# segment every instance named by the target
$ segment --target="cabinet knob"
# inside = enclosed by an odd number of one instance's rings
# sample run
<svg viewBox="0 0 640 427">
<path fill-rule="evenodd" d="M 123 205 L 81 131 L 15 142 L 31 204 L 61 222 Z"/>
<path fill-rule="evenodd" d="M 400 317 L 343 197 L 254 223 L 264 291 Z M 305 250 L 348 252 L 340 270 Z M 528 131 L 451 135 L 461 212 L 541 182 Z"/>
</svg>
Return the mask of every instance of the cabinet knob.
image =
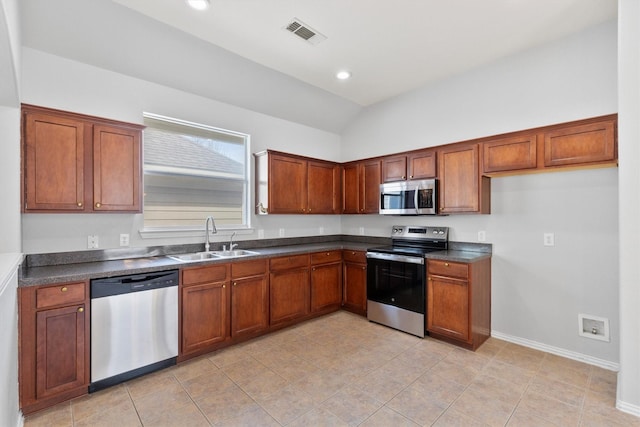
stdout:
<svg viewBox="0 0 640 427">
<path fill-rule="evenodd" d="M 235 282 L 234 281 L 233 286 L 237 286 L 237 282 Z"/>
<path fill-rule="evenodd" d="M 451 264 L 448 263 L 446 262 L 443 264 L 447 267 Z"/>
<path fill-rule="evenodd" d="M 415 177 L 412 175 L 411 174 L 410 179 L 413 179 Z"/>
<path fill-rule="evenodd" d="M 100 208 L 101 207 L 101 203 L 99 202 L 98 201 L 95 205 L 96 208 Z"/>
<path fill-rule="evenodd" d="M 61 288 L 61 292 L 67 292 L 68 288 L 65 286 Z"/>
<path fill-rule="evenodd" d="M 83 311 L 84 313 L 84 309 L 85 308 L 82 307 L 78 308 L 78 312 L 82 313 Z"/>
<path fill-rule="evenodd" d="M 330 256 L 330 252 L 327 252 L 326 255 L 329 256 Z"/>
<path fill-rule="evenodd" d="M 226 285 L 223 285 L 222 288 L 226 288 Z"/>
<path fill-rule="evenodd" d="M 83 203 L 82 202 L 78 202 L 77 205 L 78 207 L 82 207 L 83 205 Z"/>
<path fill-rule="evenodd" d="M 362 266 L 364 267 L 361 267 L 362 270 L 366 270 L 366 267 Z"/>
<path fill-rule="evenodd" d="M 406 176 L 403 175 L 402 178 L 404 181 L 406 178 Z"/>
</svg>

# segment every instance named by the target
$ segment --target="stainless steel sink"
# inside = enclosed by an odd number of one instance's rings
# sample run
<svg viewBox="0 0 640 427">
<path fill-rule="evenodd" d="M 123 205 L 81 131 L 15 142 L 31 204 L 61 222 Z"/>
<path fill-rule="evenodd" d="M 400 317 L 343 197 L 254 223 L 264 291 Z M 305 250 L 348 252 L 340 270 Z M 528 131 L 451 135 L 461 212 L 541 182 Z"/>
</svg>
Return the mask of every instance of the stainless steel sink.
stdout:
<svg viewBox="0 0 640 427">
<path fill-rule="evenodd" d="M 237 249 L 235 250 L 217 251 L 213 251 L 212 253 L 219 256 L 220 257 L 226 257 L 224 258 L 233 257 L 237 257 L 254 255 L 258 255 L 260 253 L 256 252 L 242 249 Z"/>
<path fill-rule="evenodd" d="M 197 252 L 195 253 L 189 253 L 172 255 L 168 255 L 169 258 L 179 261 L 184 262 L 193 262 L 207 260 L 218 259 L 222 257 L 212 252 Z"/>
</svg>

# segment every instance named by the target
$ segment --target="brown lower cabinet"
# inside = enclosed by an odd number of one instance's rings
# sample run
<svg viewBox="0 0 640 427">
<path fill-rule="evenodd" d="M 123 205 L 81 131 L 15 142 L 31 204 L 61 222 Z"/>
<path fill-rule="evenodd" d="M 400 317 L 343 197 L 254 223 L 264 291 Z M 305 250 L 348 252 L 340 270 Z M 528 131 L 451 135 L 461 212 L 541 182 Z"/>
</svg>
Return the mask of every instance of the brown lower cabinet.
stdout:
<svg viewBox="0 0 640 427">
<path fill-rule="evenodd" d="M 310 290 L 309 279 L 309 254 L 280 257 L 270 259 L 270 326 L 282 324 L 304 316 L 309 313 L 309 294 Z"/>
<path fill-rule="evenodd" d="M 229 335 L 228 309 L 229 305 L 229 264 L 217 264 L 216 265 L 183 269 L 181 273 L 180 310 L 180 351 L 179 358 L 201 354 L 213 350 L 217 344 L 225 341 Z"/>
<path fill-rule="evenodd" d="M 87 393 L 89 381 L 89 294 L 87 281 L 46 286 L 38 286 L 19 288 L 18 294 L 19 302 L 19 391 L 22 413 L 27 414 Z"/>
<path fill-rule="evenodd" d="M 342 301 L 342 254 L 340 250 L 333 250 L 311 254 L 310 295 L 310 312 L 315 313 L 333 309 L 339 309 Z"/>
<path fill-rule="evenodd" d="M 491 265 L 489 257 L 476 262 L 470 263 L 450 262 L 438 260 L 427 260 L 427 329 L 430 335 L 459 345 L 469 349 L 475 350 L 490 336 L 491 330 L 491 278 Z"/>
<path fill-rule="evenodd" d="M 366 315 L 367 306 L 366 289 L 366 278 L 367 274 L 366 265 L 366 251 L 343 250 L 343 298 L 342 305 L 344 309 L 362 315 Z"/>
<path fill-rule="evenodd" d="M 231 275 L 232 279 L 231 294 L 231 334 L 232 338 L 247 336 L 267 330 L 269 323 L 269 284 L 267 271 L 268 259 L 260 259 L 241 262 L 231 264 Z"/>
</svg>

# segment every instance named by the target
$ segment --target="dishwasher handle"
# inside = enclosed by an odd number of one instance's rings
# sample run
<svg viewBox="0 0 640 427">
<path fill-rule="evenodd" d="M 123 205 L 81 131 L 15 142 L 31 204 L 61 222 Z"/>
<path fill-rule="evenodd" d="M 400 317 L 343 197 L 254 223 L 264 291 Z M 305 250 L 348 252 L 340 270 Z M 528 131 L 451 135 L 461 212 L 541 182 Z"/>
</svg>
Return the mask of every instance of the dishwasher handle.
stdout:
<svg viewBox="0 0 640 427">
<path fill-rule="evenodd" d="M 100 279 L 95 279 L 91 281 L 91 299 L 150 290 L 174 286 L 178 286 L 179 280 L 178 270 L 171 270 L 157 273 L 123 276 Z"/>
</svg>

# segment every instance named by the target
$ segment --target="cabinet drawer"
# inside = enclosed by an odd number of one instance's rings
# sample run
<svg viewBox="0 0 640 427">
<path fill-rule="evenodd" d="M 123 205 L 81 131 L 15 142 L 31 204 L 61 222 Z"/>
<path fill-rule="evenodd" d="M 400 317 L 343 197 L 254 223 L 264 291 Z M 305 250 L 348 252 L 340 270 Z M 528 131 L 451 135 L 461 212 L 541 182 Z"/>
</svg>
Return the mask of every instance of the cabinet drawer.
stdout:
<svg viewBox="0 0 640 427">
<path fill-rule="evenodd" d="M 270 260 L 270 270 L 274 271 L 290 269 L 303 267 L 307 267 L 309 264 L 309 255 L 305 254 L 306 255 L 297 255 L 289 256 L 274 258 Z"/>
<path fill-rule="evenodd" d="M 342 260 L 342 256 L 341 251 L 337 250 L 332 251 L 320 252 L 311 254 L 311 264 L 314 265 L 327 263 L 334 262 L 338 262 Z"/>
<path fill-rule="evenodd" d="M 363 251 L 345 250 L 343 252 L 343 258 L 345 262 L 361 263 L 365 264 L 366 262 L 366 252 Z"/>
<path fill-rule="evenodd" d="M 235 263 L 231 264 L 231 277 L 236 278 L 247 277 L 261 275 L 265 274 L 267 270 L 267 258 L 262 260 L 255 260 Z"/>
<path fill-rule="evenodd" d="M 83 283 L 72 283 L 64 284 L 48 287 L 38 288 L 36 291 L 36 308 L 40 309 L 43 308 L 61 305 L 84 302 L 86 294 L 86 285 Z"/>
<path fill-rule="evenodd" d="M 427 265 L 427 273 L 430 275 L 437 275 L 441 276 L 454 277 L 464 279 L 468 279 L 468 265 L 463 263 L 435 260 L 428 260 Z"/>
<path fill-rule="evenodd" d="M 228 264 L 224 264 L 220 265 L 216 265 L 182 270 L 182 281 L 183 285 L 188 285 L 200 283 L 225 281 L 227 279 L 228 271 Z"/>
</svg>

